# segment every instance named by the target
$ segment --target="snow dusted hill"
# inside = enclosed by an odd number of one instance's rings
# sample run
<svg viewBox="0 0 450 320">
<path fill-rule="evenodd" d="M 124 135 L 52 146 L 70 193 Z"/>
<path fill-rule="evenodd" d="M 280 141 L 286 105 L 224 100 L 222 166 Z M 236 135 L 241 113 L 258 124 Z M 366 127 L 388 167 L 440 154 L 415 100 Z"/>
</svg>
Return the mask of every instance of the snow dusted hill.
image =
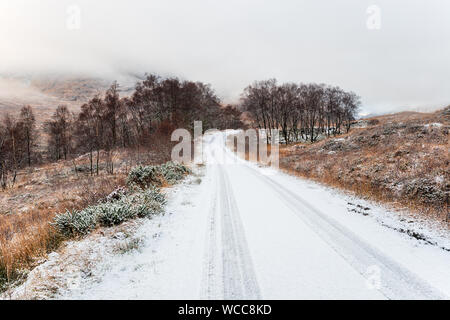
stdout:
<svg viewBox="0 0 450 320">
<path fill-rule="evenodd" d="M 133 75 L 117 75 L 105 78 L 86 75 L 56 74 L 0 74 L 0 117 L 7 113 L 16 114 L 25 105 L 31 105 L 35 110 L 38 123 L 46 120 L 51 117 L 57 106 L 63 104 L 67 106 L 71 111 L 78 112 L 81 105 L 97 94 L 102 95 L 108 88 L 115 79 L 119 82 L 122 97 L 129 95 L 133 92 L 136 81 L 140 79 Z"/>
<path fill-rule="evenodd" d="M 206 166 L 196 168 L 197 173 L 182 184 L 169 191 L 169 204 L 165 214 L 150 220 L 143 220 L 117 230 L 110 229 L 93 235 L 79 242 L 71 242 L 61 253 L 50 255 L 49 260 L 31 272 L 28 281 L 14 291 L 9 293 L 11 298 L 118 299 L 407 299 L 450 299 L 450 244 L 448 231 L 441 231 L 400 219 L 398 215 L 372 203 L 345 195 L 335 190 L 272 170 L 265 169 L 238 159 L 224 147 L 224 133 L 216 133 L 205 137 Z M 228 163 L 219 163 L 216 159 L 226 159 Z"/>
</svg>

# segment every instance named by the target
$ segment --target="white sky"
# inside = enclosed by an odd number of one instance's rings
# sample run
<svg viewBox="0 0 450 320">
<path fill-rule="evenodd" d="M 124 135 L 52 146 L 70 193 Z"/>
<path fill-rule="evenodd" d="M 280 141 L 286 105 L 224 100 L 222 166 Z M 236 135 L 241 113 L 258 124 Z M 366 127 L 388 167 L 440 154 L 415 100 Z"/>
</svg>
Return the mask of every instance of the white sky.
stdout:
<svg viewBox="0 0 450 320">
<path fill-rule="evenodd" d="M 236 101 L 245 86 L 253 81 L 276 77 L 279 81 L 320 82 L 337 85 L 362 95 L 363 111 L 372 112 L 398 111 L 406 107 L 425 110 L 450 104 L 450 1 L 446 0 L 327 0 L 146 0 L 88 0 L 84 1 L 46 0 L 0 0 L 0 72 L 73 72 L 108 76 L 126 72 L 155 72 L 210 83 L 227 102 Z M 368 5 L 377 5 L 381 10 L 381 30 L 371 30 L 366 27 Z M 79 30 L 67 29 L 68 5 L 77 5 L 81 10 Z"/>
</svg>

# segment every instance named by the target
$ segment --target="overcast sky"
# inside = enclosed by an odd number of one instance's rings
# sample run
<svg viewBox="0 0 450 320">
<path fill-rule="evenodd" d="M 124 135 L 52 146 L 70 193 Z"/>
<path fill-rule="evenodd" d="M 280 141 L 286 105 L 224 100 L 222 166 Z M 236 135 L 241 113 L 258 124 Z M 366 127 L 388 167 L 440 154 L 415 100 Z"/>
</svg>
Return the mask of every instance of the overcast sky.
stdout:
<svg viewBox="0 0 450 320">
<path fill-rule="evenodd" d="M 0 72 L 72 72 L 108 76 L 129 72 L 155 72 L 210 83 L 226 102 L 237 101 L 244 87 L 253 81 L 275 77 L 281 82 L 317 82 L 338 85 L 347 90 L 353 90 L 362 97 L 364 112 L 396 111 L 406 107 L 428 109 L 450 104 L 450 0 L 390 0 L 380 1 L 350 0 L 252 0 L 116 0 L 74 1 L 54 0 L 0 0 Z M 367 11 L 370 5 L 376 5 L 375 9 Z"/>
</svg>

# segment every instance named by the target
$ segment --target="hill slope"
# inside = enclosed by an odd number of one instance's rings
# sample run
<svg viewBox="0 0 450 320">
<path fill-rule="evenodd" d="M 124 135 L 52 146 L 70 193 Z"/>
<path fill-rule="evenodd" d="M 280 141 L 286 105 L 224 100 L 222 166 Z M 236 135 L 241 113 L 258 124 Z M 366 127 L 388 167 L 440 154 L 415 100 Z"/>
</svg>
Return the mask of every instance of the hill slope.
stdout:
<svg viewBox="0 0 450 320">
<path fill-rule="evenodd" d="M 82 104 L 86 102 L 95 95 L 104 93 L 114 80 L 110 79 L 104 79 L 96 77 L 63 75 L 0 75 L 0 117 L 7 112 L 14 114 L 19 112 L 20 108 L 26 105 L 31 105 L 34 109 L 38 124 L 50 118 L 57 106 L 63 104 L 68 106 L 69 110 L 77 112 Z M 136 77 L 131 76 L 129 77 L 121 77 L 120 81 L 121 89 L 121 95 L 126 95 L 131 92 L 137 79 Z"/>
<path fill-rule="evenodd" d="M 362 120 L 356 123 L 358 128 L 355 128 L 345 135 L 328 139 L 312 145 L 300 144 L 281 149 L 281 167 L 298 175 L 343 188 L 371 198 L 390 202 L 401 207 L 405 206 L 418 212 L 430 214 L 439 219 L 445 219 L 447 214 L 450 185 L 449 150 L 450 106 L 443 110 L 428 114 L 412 112 L 405 112 Z"/>
</svg>

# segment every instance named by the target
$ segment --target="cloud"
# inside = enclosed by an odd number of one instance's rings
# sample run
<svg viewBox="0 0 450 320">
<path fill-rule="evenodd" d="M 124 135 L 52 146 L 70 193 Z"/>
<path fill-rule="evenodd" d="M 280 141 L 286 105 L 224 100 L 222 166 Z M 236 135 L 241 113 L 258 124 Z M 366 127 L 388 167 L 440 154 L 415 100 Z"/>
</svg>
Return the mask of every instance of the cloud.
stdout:
<svg viewBox="0 0 450 320">
<path fill-rule="evenodd" d="M 431 108 L 450 103 L 448 80 L 450 73 L 450 22 L 448 18 L 450 3 L 444 0 L 425 1 L 387 0 L 374 1 L 380 10 L 380 29 L 372 30 L 367 28 L 367 9 L 373 2 L 359 0 L 329 1 L 270 0 L 224 1 L 196 0 L 185 1 L 177 0 L 63 1 L 59 0 L 35 1 L 3 1 L 0 5 L 0 72 L 74 72 L 109 77 L 128 72 L 156 72 L 210 83 L 226 101 L 236 101 L 245 86 L 255 80 L 276 77 L 279 81 L 314 82 L 330 83 L 354 91 L 362 96 L 365 112 L 395 111 L 403 107 Z M 73 11 L 71 5 L 80 9 L 79 28 L 73 28 Z"/>
</svg>

